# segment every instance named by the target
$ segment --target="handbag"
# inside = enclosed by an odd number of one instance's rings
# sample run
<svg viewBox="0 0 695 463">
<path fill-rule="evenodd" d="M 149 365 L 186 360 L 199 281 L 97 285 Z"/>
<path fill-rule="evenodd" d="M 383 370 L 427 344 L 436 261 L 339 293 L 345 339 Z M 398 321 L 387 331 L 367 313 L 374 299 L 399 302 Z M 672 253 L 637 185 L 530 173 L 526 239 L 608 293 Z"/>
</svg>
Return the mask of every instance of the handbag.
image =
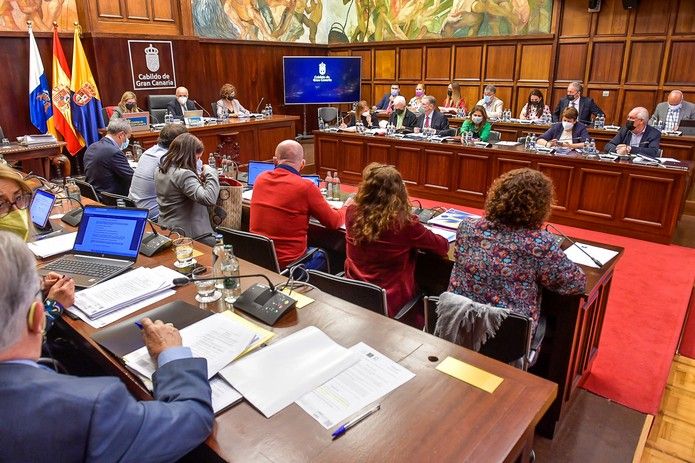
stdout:
<svg viewBox="0 0 695 463">
<path fill-rule="evenodd" d="M 237 230 L 241 228 L 242 208 L 242 198 L 243 186 L 241 182 L 231 178 L 220 179 L 220 192 L 215 206 L 211 210 L 211 222 L 215 229 L 222 226 Z"/>
</svg>

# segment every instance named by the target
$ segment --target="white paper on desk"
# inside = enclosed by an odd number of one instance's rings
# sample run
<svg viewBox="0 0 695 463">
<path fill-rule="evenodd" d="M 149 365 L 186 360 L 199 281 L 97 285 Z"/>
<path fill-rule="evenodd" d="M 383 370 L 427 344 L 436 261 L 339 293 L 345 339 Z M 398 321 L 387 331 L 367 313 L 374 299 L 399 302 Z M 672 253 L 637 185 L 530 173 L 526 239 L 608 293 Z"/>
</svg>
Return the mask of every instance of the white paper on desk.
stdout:
<svg viewBox="0 0 695 463">
<path fill-rule="evenodd" d="M 66 310 L 91 326 L 98 329 L 104 327 L 121 319 L 131 314 L 168 297 L 173 296 L 176 292 L 172 289 L 166 289 L 146 299 L 134 304 L 92 320 L 75 306 L 68 307 Z"/>
<path fill-rule="evenodd" d="M 434 233 L 445 238 L 450 243 L 456 241 L 456 231 L 439 227 L 426 225 L 424 226 Z"/>
<path fill-rule="evenodd" d="M 360 360 L 355 364 L 324 384 L 297 400 L 297 404 L 327 429 L 331 428 L 387 394 L 413 378 L 415 374 L 363 343 L 359 343 L 351 348 L 350 350 L 360 355 Z"/>
<path fill-rule="evenodd" d="M 225 380 L 218 374 L 209 381 L 212 393 L 212 404 L 213 412 L 216 414 L 235 404 L 243 399 L 242 395 L 237 391 Z"/>
<path fill-rule="evenodd" d="M 582 243 L 577 242 L 565 250 L 564 251 L 565 255 L 572 261 L 578 264 L 590 267 L 597 268 L 600 267 L 594 263 L 586 254 L 587 253 L 603 264 L 609 261 L 619 253 L 619 252 L 603 248 Z M 580 250 L 577 246 L 581 247 Z M 582 250 L 586 251 L 585 254 Z"/>
<path fill-rule="evenodd" d="M 63 234 L 53 237 L 28 243 L 27 245 L 37 258 L 45 258 L 72 250 L 76 238 L 77 232 L 73 232 L 71 233 Z"/>
<path fill-rule="evenodd" d="M 681 160 L 673 158 L 665 157 L 661 157 L 657 158 L 654 158 L 661 163 L 670 162 L 681 162 Z"/>
<path fill-rule="evenodd" d="M 494 143 L 495 145 L 502 146 L 516 146 L 521 144 L 521 143 L 514 141 L 501 141 Z"/>
<path fill-rule="evenodd" d="M 248 189 L 250 190 L 243 191 L 242 194 L 242 199 L 250 201 L 252 198 L 253 193 L 253 189 Z"/>
<path fill-rule="evenodd" d="M 201 357 L 207 359 L 208 379 L 212 377 L 241 354 L 256 339 L 256 333 L 245 325 L 221 313 L 215 314 L 186 327 L 181 330 L 182 345 L 190 348 L 194 357 Z M 127 355 L 123 359 L 129 367 L 146 377 L 151 378 L 156 368 L 156 364 L 150 356 L 145 346 Z"/>
<path fill-rule="evenodd" d="M 359 355 L 337 344 L 318 328 L 310 326 L 292 334 L 261 350 L 246 356 L 226 367 L 219 373 L 252 404 L 269 418 L 301 397 L 353 365 L 360 359 Z"/>
</svg>

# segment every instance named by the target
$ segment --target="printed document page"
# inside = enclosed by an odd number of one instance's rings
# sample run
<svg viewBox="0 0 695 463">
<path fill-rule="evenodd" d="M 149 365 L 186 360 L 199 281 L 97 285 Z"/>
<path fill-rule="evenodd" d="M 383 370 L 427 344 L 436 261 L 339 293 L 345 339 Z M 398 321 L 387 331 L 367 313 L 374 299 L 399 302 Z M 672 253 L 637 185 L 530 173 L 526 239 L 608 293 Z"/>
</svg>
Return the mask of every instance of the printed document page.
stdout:
<svg viewBox="0 0 695 463">
<path fill-rule="evenodd" d="M 68 233 L 45 239 L 27 243 L 27 245 L 37 258 L 45 258 L 72 250 L 76 238 L 77 232 Z"/>
<path fill-rule="evenodd" d="M 564 252 L 569 259 L 578 264 L 590 267 L 599 268 L 586 253 L 588 254 L 603 264 L 609 261 L 619 253 L 619 252 L 587 244 L 576 242 L 577 243 L 564 250 Z M 583 249 L 586 252 L 582 252 Z"/>
</svg>

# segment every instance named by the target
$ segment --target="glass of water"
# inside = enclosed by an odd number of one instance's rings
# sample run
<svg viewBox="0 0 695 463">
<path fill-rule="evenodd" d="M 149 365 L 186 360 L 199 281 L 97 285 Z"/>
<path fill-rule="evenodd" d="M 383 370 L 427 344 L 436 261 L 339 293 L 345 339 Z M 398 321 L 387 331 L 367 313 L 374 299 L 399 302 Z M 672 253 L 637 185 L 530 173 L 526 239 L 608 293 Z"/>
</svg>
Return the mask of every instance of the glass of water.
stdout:
<svg viewBox="0 0 695 463">
<path fill-rule="evenodd" d="M 182 237 L 175 239 L 172 243 L 175 249 L 176 257 L 175 267 L 180 268 L 185 268 L 190 266 L 194 264 L 195 262 L 193 258 L 193 242 L 192 238 L 186 237 Z"/>
<path fill-rule="evenodd" d="M 215 285 L 216 281 L 207 279 L 213 277 L 213 272 L 211 267 L 203 266 L 197 266 L 192 275 L 193 281 L 196 287 L 197 293 L 195 298 L 200 304 L 200 309 L 208 309 L 207 304 L 220 300 L 222 293 L 216 289 Z"/>
</svg>

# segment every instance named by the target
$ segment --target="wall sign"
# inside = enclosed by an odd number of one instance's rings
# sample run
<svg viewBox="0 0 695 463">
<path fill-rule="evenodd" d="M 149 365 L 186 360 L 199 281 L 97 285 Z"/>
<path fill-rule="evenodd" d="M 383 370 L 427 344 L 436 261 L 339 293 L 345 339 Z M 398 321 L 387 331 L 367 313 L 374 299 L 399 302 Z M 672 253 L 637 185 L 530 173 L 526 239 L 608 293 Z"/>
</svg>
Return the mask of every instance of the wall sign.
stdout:
<svg viewBox="0 0 695 463">
<path fill-rule="evenodd" d="M 154 41 L 128 40 L 132 78 L 133 80 L 133 87 L 135 91 L 142 90 L 176 88 L 176 82 L 173 52 L 173 46 L 171 41 Z"/>
</svg>

